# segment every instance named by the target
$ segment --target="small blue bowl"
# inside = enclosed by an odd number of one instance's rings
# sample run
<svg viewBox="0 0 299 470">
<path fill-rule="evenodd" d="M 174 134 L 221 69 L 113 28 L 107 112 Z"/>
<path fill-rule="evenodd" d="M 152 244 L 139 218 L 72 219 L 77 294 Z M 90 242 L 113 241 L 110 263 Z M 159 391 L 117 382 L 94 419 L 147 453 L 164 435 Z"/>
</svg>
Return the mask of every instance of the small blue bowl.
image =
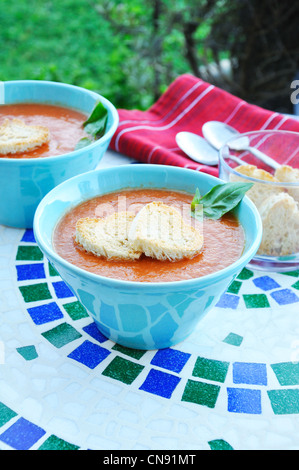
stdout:
<svg viewBox="0 0 299 470">
<path fill-rule="evenodd" d="M 200 278 L 169 282 L 136 282 L 119 280 L 105 277 L 88 272 L 71 264 L 56 253 L 52 243 L 53 232 L 58 221 L 71 207 L 95 196 L 128 188 L 159 188 L 184 191 L 194 194 L 197 186 L 202 194 L 221 182 L 217 178 L 195 171 L 176 167 L 146 164 L 148 165 L 128 165 L 85 173 L 64 182 L 47 194 L 38 207 L 34 218 L 34 231 L 36 240 L 42 251 L 88 312 L 102 333 L 111 340 L 124 346 L 137 349 L 159 349 L 169 347 L 182 341 L 194 331 L 198 322 L 216 303 L 233 279 L 254 256 L 260 244 L 262 233 L 261 220 L 255 207 L 246 196 L 236 209 L 236 214 L 245 231 L 245 246 L 241 257 L 228 267 Z"/>
<path fill-rule="evenodd" d="M 89 116 L 96 102 L 101 101 L 108 111 L 107 129 L 105 135 L 87 147 L 61 155 L 37 158 L 0 158 L 0 223 L 11 227 L 32 228 L 35 210 L 42 199 L 49 191 L 62 182 L 78 174 L 92 170 L 97 166 L 107 148 L 118 125 L 119 119 L 117 111 L 112 103 L 97 93 L 75 86 L 56 82 L 28 80 L 0 82 L 0 104 L 39 103 L 56 105 L 66 107 L 80 111 Z"/>
</svg>

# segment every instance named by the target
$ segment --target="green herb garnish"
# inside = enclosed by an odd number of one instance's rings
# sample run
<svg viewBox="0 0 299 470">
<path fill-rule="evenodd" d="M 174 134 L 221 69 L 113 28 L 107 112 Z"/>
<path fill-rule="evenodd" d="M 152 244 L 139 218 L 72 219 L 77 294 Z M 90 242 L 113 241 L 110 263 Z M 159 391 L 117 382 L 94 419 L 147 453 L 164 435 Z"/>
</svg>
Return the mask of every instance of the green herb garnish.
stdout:
<svg viewBox="0 0 299 470">
<path fill-rule="evenodd" d="M 90 144 L 101 137 L 105 134 L 108 116 L 108 112 L 104 105 L 98 101 L 87 120 L 82 124 L 85 130 L 92 138 L 85 137 L 81 139 L 76 146 L 75 150 L 82 148 Z"/>
<path fill-rule="evenodd" d="M 213 219 L 218 219 L 228 212 L 235 208 L 242 199 L 248 190 L 252 187 L 253 183 L 232 182 L 234 183 L 227 183 L 216 185 L 207 193 L 203 196 L 200 195 L 198 188 L 197 189 L 191 204 L 191 213 L 196 218 L 201 218 L 203 213 L 205 217 Z M 201 211 L 197 211 L 197 206 L 203 207 Z"/>
</svg>

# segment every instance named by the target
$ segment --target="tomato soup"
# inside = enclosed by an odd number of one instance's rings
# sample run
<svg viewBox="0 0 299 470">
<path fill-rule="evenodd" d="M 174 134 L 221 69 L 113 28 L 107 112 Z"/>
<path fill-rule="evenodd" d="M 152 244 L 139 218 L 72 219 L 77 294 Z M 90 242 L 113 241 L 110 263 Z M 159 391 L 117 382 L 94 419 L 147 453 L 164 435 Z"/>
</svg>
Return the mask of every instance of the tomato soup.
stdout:
<svg viewBox="0 0 299 470">
<path fill-rule="evenodd" d="M 73 264 L 83 269 L 102 276 L 130 281 L 147 282 L 165 282 L 183 280 L 200 277 L 212 273 L 228 266 L 241 257 L 244 246 L 244 230 L 232 214 L 227 214 L 218 220 L 204 219 L 202 225 L 204 240 L 202 252 L 191 259 L 185 259 L 177 261 L 162 261 L 142 255 L 138 260 L 130 261 L 111 260 L 88 253 L 75 242 L 75 227 L 78 219 L 84 217 L 100 217 L 108 214 L 109 210 L 132 210 L 136 212 L 144 205 L 153 201 L 161 201 L 168 205 L 172 205 L 183 210 L 186 205 L 190 206 L 193 196 L 186 193 L 166 190 L 147 189 L 127 190 L 118 193 L 111 193 L 88 200 L 73 208 L 61 218 L 54 232 L 53 240 L 54 248 L 61 257 Z"/>
<path fill-rule="evenodd" d="M 17 103 L 19 104 L 3 105 L 0 106 L 0 126 L 6 118 L 11 119 L 17 118 L 21 120 L 27 125 L 35 125 L 47 127 L 50 132 L 50 138 L 49 142 L 43 144 L 39 147 L 27 152 L 10 154 L 0 154 L 0 158 L 32 158 L 53 156 L 67 153 L 74 150 L 79 140 L 87 135 L 82 125 L 88 116 L 76 110 L 59 106 L 46 104 L 28 103 Z"/>
</svg>

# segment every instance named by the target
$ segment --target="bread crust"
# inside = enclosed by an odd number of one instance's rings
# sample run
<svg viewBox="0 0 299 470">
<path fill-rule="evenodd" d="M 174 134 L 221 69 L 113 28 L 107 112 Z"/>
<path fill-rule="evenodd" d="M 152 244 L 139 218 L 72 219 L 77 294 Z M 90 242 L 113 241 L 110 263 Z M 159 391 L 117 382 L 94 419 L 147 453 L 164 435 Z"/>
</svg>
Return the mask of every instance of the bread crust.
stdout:
<svg viewBox="0 0 299 470">
<path fill-rule="evenodd" d="M 299 211 L 298 206 L 294 199 L 287 192 L 282 192 L 279 194 L 273 195 L 266 199 L 260 208 L 260 213 L 263 226 L 263 234 L 261 243 L 257 254 L 265 254 L 271 256 L 284 256 L 293 254 L 299 251 Z"/>
<path fill-rule="evenodd" d="M 247 176 L 259 180 L 278 183 L 279 181 L 277 178 L 264 170 L 260 169 L 253 165 L 240 165 L 234 169 L 240 174 L 240 176 L 235 175 L 231 174 L 231 181 L 244 181 L 241 175 Z M 255 182 L 246 194 L 249 198 L 253 201 L 258 209 L 267 197 L 280 193 L 282 189 L 273 185 L 264 185 L 266 184 Z"/>
<path fill-rule="evenodd" d="M 105 218 L 82 218 L 77 221 L 75 239 L 76 243 L 92 254 L 109 259 L 120 259 L 134 260 L 139 258 L 143 252 L 136 250 L 128 239 L 128 232 L 131 224 L 135 216 L 133 213 L 123 211 L 123 212 L 114 213 Z"/>
<path fill-rule="evenodd" d="M 287 165 L 283 165 L 275 171 L 275 177 L 280 181 L 286 183 L 298 183 L 299 185 L 299 169 L 297 168 L 293 168 Z M 298 203 L 299 201 L 299 188 L 292 188 L 288 187 L 287 191 Z"/>
<path fill-rule="evenodd" d="M 280 183 L 282 185 L 268 185 L 256 182 L 246 194 L 256 206 L 261 216 L 263 227 L 263 237 L 257 254 L 277 257 L 290 255 L 299 252 L 299 210 L 298 206 L 299 196 L 299 189 L 286 188 L 283 183 L 292 182 L 299 182 L 299 170 L 283 164 L 279 169 L 276 170 L 274 176 L 267 172 L 252 165 L 241 165 L 235 168 L 235 169 L 241 176 L 233 175 L 231 179 L 235 181 L 242 180 L 242 174 L 262 181 Z"/>
<path fill-rule="evenodd" d="M 199 230 L 186 223 L 178 210 L 159 201 L 155 201 L 144 206 L 136 216 L 131 226 L 129 233 L 129 240 L 132 242 L 136 249 L 140 249 L 147 256 L 161 260 L 167 260 L 176 261 L 185 258 L 192 258 L 201 252 L 203 244 L 203 237 Z"/>
<path fill-rule="evenodd" d="M 27 125 L 21 120 L 16 118 L 14 119 L 5 119 L 0 128 L 0 154 L 6 155 L 7 154 L 26 153 L 50 141 L 50 133 L 47 127 L 35 125 Z"/>
<path fill-rule="evenodd" d="M 186 258 L 191 258 L 200 253 L 203 245 L 203 237 L 200 231 L 184 221 L 178 210 L 161 202 L 154 202 L 144 206 L 137 215 L 130 211 L 116 212 L 105 218 L 82 218 L 77 221 L 75 239 L 76 243 L 90 253 L 110 259 L 119 260 L 138 260 L 142 254 L 160 260 L 169 260 L 174 261 Z"/>
</svg>

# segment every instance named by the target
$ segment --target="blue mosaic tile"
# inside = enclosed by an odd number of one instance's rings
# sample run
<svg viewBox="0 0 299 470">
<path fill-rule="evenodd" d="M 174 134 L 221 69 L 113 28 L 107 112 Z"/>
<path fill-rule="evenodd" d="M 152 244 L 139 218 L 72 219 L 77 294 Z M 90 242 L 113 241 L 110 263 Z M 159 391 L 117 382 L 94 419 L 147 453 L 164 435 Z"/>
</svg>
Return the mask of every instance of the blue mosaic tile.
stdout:
<svg viewBox="0 0 299 470">
<path fill-rule="evenodd" d="M 29 308 L 27 310 L 33 321 L 36 325 L 40 325 L 57 320 L 63 318 L 63 314 L 58 306 L 55 302 L 51 302 L 51 303 L 41 305 Z"/>
<path fill-rule="evenodd" d="M 94 322 L 82 328 L 84 329 L 83 330 L 93 338 L 99 342 L 101 343 L 105 341 L 107 341 L 108 338 L 101 333 Z"/>
<path fill-rule="evenodd" d="M 261 414 L 261 391 L 259 390 L 238 388 L 227 388 L 228 400 L 228 412 L 240 413 L 257 414 Z"/>
<path fill-rule="evenodd" d="M 234 295 L 226 293 L 224 293 L 220 298 L 216 306 L 222 308 L 228 308 L 235 309 L 238 307 L 239 301 L 239 296 Z"/>
<path fill-rule="evenodd" d="M 253 282 L 256 286 L 257 287 L 265 291 L 266 291 L 281 287 L 275 280 L 268 276 L 262 276 L 253 280 Z"/>
<path fill-rule="evenodd" d="M 181 379 L 178 377 L 165 372 L 160 371 L 155 369 L 151 369 L 143 384 L 141 385 L 140 389 L 159 396 L 166 398 L 171 398 L 173 392 Z"/>
<path fill-rule="evenodd" d="M 263 385 L 267 385 L 267 375 L 266 364 L 260 363 L 247 363 L 235 362 L 233 365 L 233 382 L 237 384 L 242 384 Z"/>
<path fill-rule="evenodd" d="M 33 229 L 26 229 L 24 233 L 22 238 L 21 239 L 22 243 L 23 242 L 35 243 L 36 241 L 34 235 Z"/>
<path fill-rule="evenodd" d="M 45 433 L 43 429 L 27 420 L 21 417 L 16 422 L 0 435 L 0 440 L 14 449 L 19 450 L 27 450 L 31 448 Z"/>
<path fill-rule="evenodd" d="M 275 291 L 270 294 L 276 302 L 280 305 L 285 305 L 294 303 L 299 301 L 298 297 L 292 290 L 288 289 L 280 289 L 282 290 Z"/>
<path fill-rule="evenodd" d="M 107 357 L 111 352 L 105 349 L 98 345 L 86 340 L 77 348 L 67 356 L 83 364 L 91 369 L 93 369 Z"/>
<path fill-rule="evenodd" d="M 43 263 L 38 263 L 34 264 L 16 265 L 17 275 L 17 280 L 20 281 L 36 279 L 42 279 L 46 277 Z"/>
<path fill-rule="evenodd" d="M 151 364 L 170 370 L 177 373 L 181 371 L 189 359 L 191 354 L 186 353 L 176 350 L 168 348 L 170 349 L 162 349 L 157 351 L 157 352 L 151 361 Z"/>
<path fill-rule="evenodd" d="M 64 281 L 56 281 L 58 282 L 53 282 L 52 284 L 54 288 L 57 298 L 64 298 L 73 297 L 74 295 L 70 288 L 67 285 Z"/>
</svg>

